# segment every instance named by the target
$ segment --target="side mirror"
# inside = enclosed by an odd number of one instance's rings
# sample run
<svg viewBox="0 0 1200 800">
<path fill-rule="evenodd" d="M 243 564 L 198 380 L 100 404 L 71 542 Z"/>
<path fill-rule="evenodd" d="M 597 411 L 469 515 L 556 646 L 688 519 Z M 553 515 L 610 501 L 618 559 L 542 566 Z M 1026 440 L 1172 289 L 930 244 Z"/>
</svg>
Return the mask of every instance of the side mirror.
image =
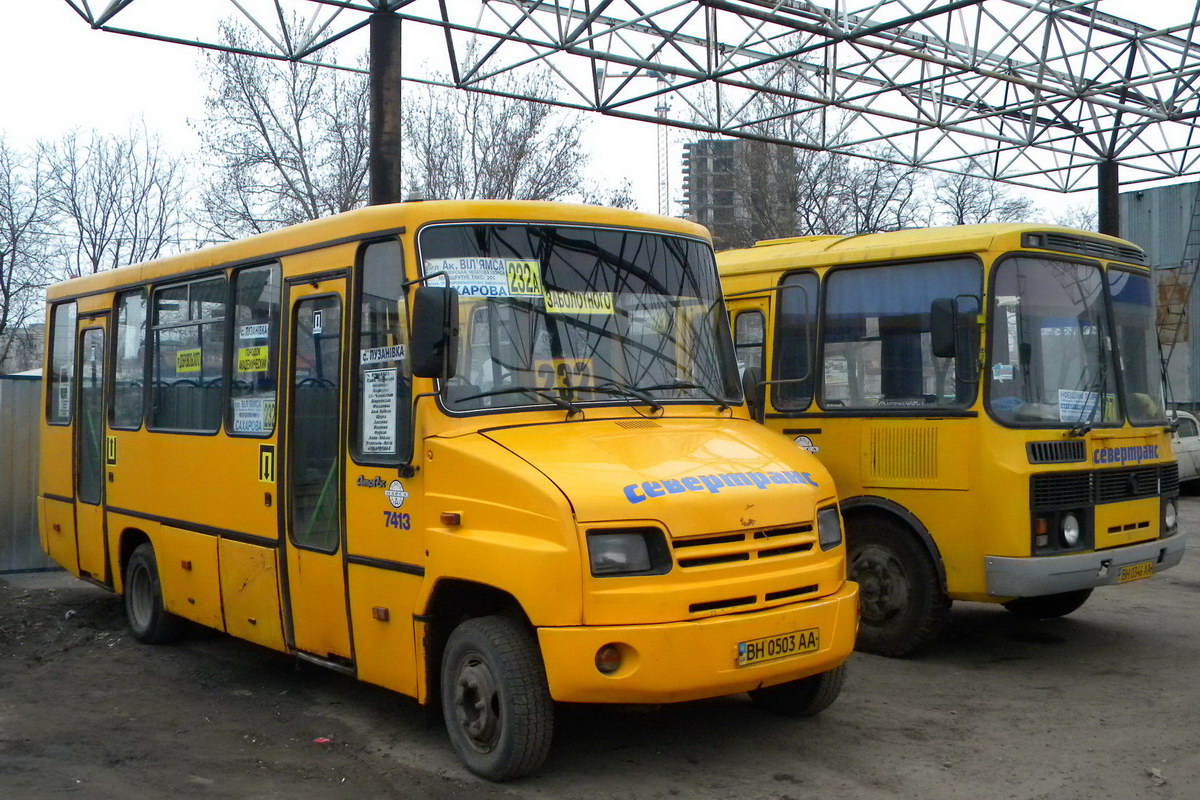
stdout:
<svg viewBox="0 0 1200 800">
<path fill-rule="evenodd" d="M 957 341 L 955 319 L 955 298 L 936 298 L 931 303 L 930 316 L 931 349 L 933 356 L 941 358 L 951 358 L 955 356 L 957 351 L 956 345 Z"/>
<path fill-rule="evenodd" d="M 752 419 L 760 423 L 764 422 L 766 388 L 761 370 L 756 367 L 747 367 L 742 372 L 741 381 L 743 390 Z"/>
<path fill-rule="evenodd" d="M 420 377 L 447 379 L 455 375 L 458 350 L 459 329 L 458 292 L 454 288 L 421 286 L 415 289 L 413 305 L 413 325 L 410 338 L 412 375 Z"/>
</svg>

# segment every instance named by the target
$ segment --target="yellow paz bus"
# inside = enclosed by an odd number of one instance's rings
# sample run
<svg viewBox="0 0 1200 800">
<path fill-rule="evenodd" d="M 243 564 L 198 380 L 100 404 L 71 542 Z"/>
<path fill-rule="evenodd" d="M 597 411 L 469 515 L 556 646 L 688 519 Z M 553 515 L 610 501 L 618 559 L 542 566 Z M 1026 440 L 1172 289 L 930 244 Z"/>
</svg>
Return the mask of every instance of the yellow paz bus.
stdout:
<svg viewBox="0 0 1200 800">
<path fill-rule="evenodd" d="M 1015 613 L 1040 619 L 1064 615 L 1082 606 L 1095 587 L 1145 578 L 1180 562 L 1185 542 L 1177 527 L 1178 476 L 1163 399 L 1153 286 L 1142 249 L 1121 239 L 1048 225 L 992 224 L 859 235 L 786 238 L 717 254 L 737 350 L 759 419 L 823 461 L 838 484 L 849 549 L 849 576 L 860 585 L 860 650 L 894 656 L 909 654 L 938 635 L 953 599 L 999 603 Z"/>
<path fill-rule="evenodd" d="M 815 714 L 835 700 L 857 626 L 857 588 L 847 578 L 835 484 L 818 461 L 751 421 L 743 401 L 711 246 L 703 228 L 683 221 L 595 207 L 489 201 L 411 203 L 367 208 L 194 252 L 61 283 L 50 288 L 40 488 L 41 535 L 46 551 L 72 573 L 123 594 L 131 631 L 142 642 L 170 641 L 187 619 L 400 692 L 442 710 L 452 744 L 471 771 L 500 781 L 533 771 L 546 755 L 553 729 L 553 702 L 662 703 L 746 692 L 762 707 L 795 715 Z"/>
</svg>

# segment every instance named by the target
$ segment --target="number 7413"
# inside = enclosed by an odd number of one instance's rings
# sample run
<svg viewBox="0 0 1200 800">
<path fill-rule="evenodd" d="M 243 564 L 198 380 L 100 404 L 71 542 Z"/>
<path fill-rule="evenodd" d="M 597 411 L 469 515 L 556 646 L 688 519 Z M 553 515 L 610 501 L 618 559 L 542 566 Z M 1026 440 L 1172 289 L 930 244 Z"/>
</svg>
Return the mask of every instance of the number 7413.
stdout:
<svg viewBox="0 0 1200 800">
<path fill-rule="evenodd" d="M 410 530 L 411 526 L 411 519 L 408 513 L 389 511 L 384 511 L 385 519 L 385 527 L 395 528 L 402 530 Z"/>
</svg>

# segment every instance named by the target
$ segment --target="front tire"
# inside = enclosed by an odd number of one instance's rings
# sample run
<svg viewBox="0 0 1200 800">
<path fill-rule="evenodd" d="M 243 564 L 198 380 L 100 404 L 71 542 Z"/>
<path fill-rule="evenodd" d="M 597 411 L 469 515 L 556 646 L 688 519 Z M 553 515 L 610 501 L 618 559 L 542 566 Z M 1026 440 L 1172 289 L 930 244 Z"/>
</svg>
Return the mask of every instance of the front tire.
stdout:
<svg viewBox="0 0 1200 800">
<path fill-rule="evenodd" d="M 750 691 L 750 697 L 757 706 L 780 715 L 801 718 L 815 715 L 829 707 L 839 696 L 845 680 L 846 666 L 842 664 L 832 670 L 805 678 L 778 685 Z"/>
<path fill-rule="evenodd" d="M 896 522 L 874 518 L 863 518 L 848 525 L 848 577 L 859 584 L 860 625 L 856 645 L 857 650 L 889 657 L 903 657 L 911 654 L 936 638 L 947 624 L 950 602 L 942 589 L 935 566 L 926 550 L 910 529 Z"/>
<path fill-rule="evenodd" d="M 491 781 L 506 781 L 526 775 L 540 767 L 548 752 L 553 732 L 554 712 L 541 657 L 533 633 L 524 625 L 508 617 L 488 616 L 468 620 L 455 629 L 447 642 L 441 668 L 441 701 L 448 735 L 459 757 L 473 773 Z"/>
<path fill-rule="evenodd" d="M 1066 616 L 1081 607 L 1093 593 L 1092 588 L 1040 596 L 1017 598 L 1003 604 L 1005 608 L 1017 616 L 1027 619 L 1042 620 Z"/>
<path fill-rule="evenodd" d="M 133 551 L 126 566 L 124 590 L 124 602 L 129 628 L 134 638 L 143 643 L 152 644 L 161 644 L 174 641 L 181 638 L 184 628 L 183 620 L 165 610 L 155 555 L 153 547 L 149 542 L 144 542 Z"/>
</svg>

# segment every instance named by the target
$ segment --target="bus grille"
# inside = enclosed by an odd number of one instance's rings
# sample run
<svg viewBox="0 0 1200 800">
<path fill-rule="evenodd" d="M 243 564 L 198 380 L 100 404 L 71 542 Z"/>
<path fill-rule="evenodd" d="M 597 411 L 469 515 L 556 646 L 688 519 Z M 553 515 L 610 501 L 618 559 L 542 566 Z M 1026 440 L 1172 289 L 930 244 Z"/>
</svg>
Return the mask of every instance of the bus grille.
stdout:
<svg viewBox="0 0 1200 800">
<path fill-rule="evenodd" d="M 1031 476 L 1031 499 L 1033 508 L 1040 510 L 1064 509 L 1174 494 L 1178 489 L 1178 465 L 1173 463 L 1125 469 L 1102 470 L 1087 472 L 1047 473 Z"/>
<path fill-rule="evenodd" d="M 1093 501 L 1093 484 L 1091 472 L 1077 472 L 1075 473 L 1061 473 L 1041 474 L 1032 476 L 1032 506 L 1037 509 L 1066 508 L 1091 505 Z"/>
<path fill-rule="evenodd" d="M 816 540 L 812 523 L 747 532 L 732 532 L 673 540 L 672 545 L 678 565 L 685 569 L 734 563 L 808 552 L 814 548 Z"/>
<path fill-rule="evenodd" d="M 1083 440 L 1067 441 L 1031 442 L 1027 444 L 1027 451 L 1029 464 L 1075 463 L 1086 461 L 1086 447 Z"/>
</svg>

